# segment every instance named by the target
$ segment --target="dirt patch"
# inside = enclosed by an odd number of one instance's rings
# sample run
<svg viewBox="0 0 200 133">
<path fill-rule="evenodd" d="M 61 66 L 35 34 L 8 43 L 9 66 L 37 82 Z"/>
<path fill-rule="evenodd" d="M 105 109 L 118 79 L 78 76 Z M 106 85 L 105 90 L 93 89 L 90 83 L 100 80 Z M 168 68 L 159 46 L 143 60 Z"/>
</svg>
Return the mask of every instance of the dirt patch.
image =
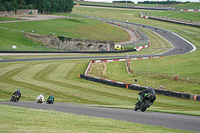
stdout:
<svg viewBox="0 0 200 133">
<path fill-rule="evenodd" d="M 134 75 L 133 74 L 129 72 L 128 67 L 126 61 L 125 63 L 126 69 L 128 74 L 130 75 Z"/>
<path fill-rule="evenodd" d="M 91 76 L 104 77 L 102 76 L 106 75 L 106 71 L 107 67 L 105 62 L 100 62 L 102 63 L 92 63 L 90 68 L 88 72 L 89 75 Z M 98 68 L 97 66 L 98 64 Z"/>
</svg>

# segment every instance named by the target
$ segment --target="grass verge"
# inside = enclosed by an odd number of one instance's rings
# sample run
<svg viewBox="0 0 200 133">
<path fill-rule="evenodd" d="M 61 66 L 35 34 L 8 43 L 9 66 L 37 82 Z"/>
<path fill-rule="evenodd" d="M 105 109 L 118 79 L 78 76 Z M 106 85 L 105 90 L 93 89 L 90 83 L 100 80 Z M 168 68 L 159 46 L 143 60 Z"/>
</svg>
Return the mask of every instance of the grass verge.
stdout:
<svg viewBox="0 0 200 133">
<path fill-rule="evenodd" d="M 108 63 L 104 63 L 104 65 L 97 63 L 90 69 L 89 75 L 93 76 L 102 77 L 108 79 L 126 83 L 136 84 L 143 86 L 150 86 L 154 88 L 159 88 L 161 87 L 167 90 L 176 91 L 185 93 L 194 94 L 200 95 L 199 84 L 191 84 L 187 83 L 177 82 L 173 80 L 155 77 L 150 77 L 138 75 L 129 75 L 126 70 L 125 62 L 110 62 Z M 136 65 L 139 70 L 147 70 L 147 65 L 150 61 L 149 70 L 149 71 L 160 70 L 161 72 L 164 71 L 171 73 L 171 67 L 170 63 L 165 62 L 167 63 L 162 65 L 159 64 L 159 59 L 147 59 L 149 60 L 144 60 L 132 61 L 131 65 L 134 72 Z M 192 74 L 189 68 L 187 70 L 183 68 L 180 72 L 181 73 L 187 74 L 187 76 L 193 76 L 193 72 Z M 192 66 L 191 69 L 194 70 L 196 66 L 196 65 L 194 65 L 194 69 Z M 162 58 L 166 58 L 166 61 L 167 61 L 167 58 L 172 58 L 170 57 L 164 57 Z M 176 69 L 172 72 L 176 73 L 177 69 Z M 135 79 L 137 79 L 137 84 L 135 81 Z M 178 67 L 177 65 L 173 68 Z M 176 61 L 176 56 L 174 58 Z M 165 65 L 169 64 L 168 68 L 167 65 Z M 197 72 L 192 71 L 195 73 Z"/>
<path fill-rule="evenodd" d="M 56 37 L 57 36 L 65 36 L 73 38 L 80 38 L 98 40 L 105 40 L 110 41 L 115 40 L 115 42 L 124 41 L 129 40 L 129 34 L 123 29 L 103 23 L 99 21 L 90 19 L 69 19 L 66 18 L 62 19 L 49 20 L 39 21 L 20 22 L 14 23 L 1 23 L 0 26 L 1 31 L 0 34 L 0 45 L 1 43 L 0 49 L 3 50 L 10 50 L 12 45 L 16 45 L 18 50 L 33 50 L 31 51 L 37 50 L 42 51 L 40 50 L 46 51 L 53 50 L 51 49 L 47 50 L 42 47 L 44 46 L 39 46 L 28 40 L 23 36 L 23 32 L 32 32 L 45 35 L 49 35 L 50 33 L 54 33 Z"/>
<path fill-rule="evenodd" d="M 0 17 L 0 21 L 11 21 L 18 20 L 20 19 L 8 17 Z"/>
<path fill-rule="evenodd" d="M 22 94 L 21 101 L 34 101 L 40 93 L 44 93 L 45 100 L 50 94 L 54 94 L 55 98 L 55 102 L 77 103 L 81 103 L 101 105 L 108 105 L 114 107 L 121 107 L 133 109 L 136 102 L 137 96 L 138 91 L 131 90 L 123 88 L 110 86 L 102 84 L 89 81 L 79 78 L 79 74 L 83 73 L 87 67 L 89 60 L 65 60 L 61 61 L 44 61 L 22 62 L 4 63 L 0 63 L 0 101 L 9 101 L 10 97 L 15 90 L 20 87 Z M 153 111 L 170 112 L 183 114 L 200 116 L 200 102 L 196 101 L 180 99 L 176 98 L 157 95 L 157 99 L 152 107 L 147 110 Z M 133 77 L 125 74 L 126 71 L 124 67 L 119 65 L 114 68 L 116 69 L 106 68 L 115 79 L 119 81 L 123 78 L 125 78 L 125 81 L 134 81 Z M 120 71 L 116 70 L 121 69 Z"/>
<path fill-rule="evenodd" d="M 71 132 L 75 133 L 86 132 L 92 132 L 96 133 L 105 132 L 112 132 L 119 133 L 124 132 L 131 133 L 135 131 L 140 132 L 138 133 L 148 132 L 161 133 L 159 132 L 168 133 L 185 133 L 190 131 L 187 131 L 172 129 L 161 127 L 151 126 L 122 121 L 115 120 L 106 118 L 101 118 L 85 116 L 77 115 L 73 114 L 50 111 L 31 109 L 18 107 L 14 107 L 5 105 L 0 105 L 0 115 L 1 119 L 0 124 L 0 128 L 1 132 L 42 132 L 40 131 L 47 132 Z"/>
<path fill-rule="evenodd" d="M 200 32 L 199 28 L 190 26 L 186 26 L 178 24 L 175 24 L 164 22 L 154 20 L 144 19 L 139 16 L 139 12 L 149 12 L 146 10 L 132 10 L 122 9 L 120 10 L 112 8 L 102 8 L 104 9 L 96 8 L 98 9 L 92 8 L 85 8 L 79 7 L 75 7 L 73 12 L 79 14 L 85 14 L 98 17 L 103 16 L 106 18 L 124 21 L 128 18 L 129 22 L 138 23 L 158 27 L 174 32 L 178 34 L 192 43 L 198 48 L 195 52 L 183 55 L 179 55 L 157 59 L 147 60 L 141 60 L 133 61 L 132 65 L 133 69 L 140 70 L 147 70 L 147 64 L 150 63 L 150 70 L 157 72 L 167 72 L 171 73 L 171 69 L 174 64 L 174 74 L 194 77 L 195 78 L 199 78 L 200 70 L 196 67 L 200 64 L 198 60 L 200 57 L 199 50 L 200 46 L 199 44 L 200 36 Z M 106 78 L 115 80 L 125 82 L 133 83 L 135 77 L 140 81 L 137 83 L 144 86 L 151 86 L 157 88 L 160 86 L 165 86 L 166 89 L 172 90 L 189 93 L 200 94 L 199 89 L 199 85 L 195 85 L 182 83 L 178 83 L 173 81 L 162 79 L 155 78 L 151 77 L 146 77 L 140 76 L 136 77 L 126 75 L 125 67 L 121 65 L 117 65 L 121 67 L 117 70 L 111 70 L 115 67 L 110 68 L 110 74 L 104 75 Z M 148 54 L 149 49 L 146 49 L 143 53 Z M 148 62 L 152 60 L 152 63 Z M 154 11 L 149 11 L 150 13 Z M 154 12 L 159 12 L 158 10 Z"/>
</svg>

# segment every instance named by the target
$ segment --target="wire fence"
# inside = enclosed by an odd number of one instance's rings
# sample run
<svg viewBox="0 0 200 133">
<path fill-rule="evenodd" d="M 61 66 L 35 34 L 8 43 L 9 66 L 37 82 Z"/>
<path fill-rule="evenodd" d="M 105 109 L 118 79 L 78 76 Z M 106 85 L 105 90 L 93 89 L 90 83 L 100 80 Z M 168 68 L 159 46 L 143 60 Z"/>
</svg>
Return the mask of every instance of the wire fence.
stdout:
<svg viewBox="0 0 200 133">
<path fill-rule="evenodd" d="M 139 75 L 146 76 L 158 77 L 167 79 L 174 80 L 178 82 L 182 82 L 194 84 L 200 84 L 200 79 L 196 78 L 194 78 L 178 75 L 172 74 L 160 72 L 155 72 L 149 71 L 147 70 L 148 71 L 133 70 L 134 69 L 130 68 L 130 65 L 128 57 L 127 58 L 126 62 L 128 69 L 129 73 L 133 74 L 131 75 L 137 75 L 135 76 Z"/>
<path fill-rule="evenodd" d="M 138 41 L 134 41 L 131 45 L 133 45 L 135 47 L 146 45 L 148 45 L 149 41 L 149 38 L 147 34 L 141 29 L 140 28 L 128 23 L 128 22 L 115 21 L 113 20 L 105 19 L 101 21 L 112 24 L 121 26 L 122 27 L 126 28 L 133 31 L 135 33 L 139 40 Z"/>
<path fill-rule="evenodd" d="M 71 13 L 71 14 L 85 17 L 93 19 L 96 19 L 105 23 L 108 23 L 116 25 L 120 25 L 122 27 L 132 30 L 134 33 L 135 31 L 135 33 L 139 39 L 139 41 L 136 41 L 131 44 L 128 45 L 132 45 L 134 47 L 142 46 L 144 45 L 148 45 L 149 43 L 149 38 L 147 34 L 140 28 L 136 26 L 131 24 L 127 21 L 126 22 L 122 21 L 115 20 L 107 18 L 99 18 L 94 16 L 84 15 Z"/>
<path fill-rule="evenodd" d="M 149 18 L 157 19 L 167 21 L 179 23 L 184 24 L 196 26 L 200 26 L 200 22 L 199 21 L 189 20 L 181 19 L 177 18 L 173 18 L 165 16 L 149 16 Z"/>
</svg>

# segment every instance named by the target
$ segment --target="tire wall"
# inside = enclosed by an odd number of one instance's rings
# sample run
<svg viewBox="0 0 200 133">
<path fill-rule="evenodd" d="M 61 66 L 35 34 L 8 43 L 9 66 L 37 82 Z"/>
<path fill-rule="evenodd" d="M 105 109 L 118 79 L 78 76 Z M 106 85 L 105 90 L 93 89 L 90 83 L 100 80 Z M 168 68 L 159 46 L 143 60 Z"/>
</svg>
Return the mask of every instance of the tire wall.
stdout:
<svg viewBox="0 0 200 133">
<path fill-rule="evenodd" d="M 93 77 L 88 75 L 86 71 L 85 73 L 86 74 L 80 74 L 79 77 L 84 79 L 87 80 L 100 83 L 113 86 L 129 89 L 134 90 L 141 91 L 147 88 L 147 87 L 142 86 L 138 85 L 125 83 L 121 82 L 113 81 L 114 80 L 105 79 L 97 77 Z M 168 96 L 180 98 L 185 99 L 195 100 L 200 101 L 200 95 L 189 94 L 178 92 L 171 91 L 159 89 L 155 89 L 154 87 L 154 89 L 157 95 L 158 94 Z M 109 60 L 91 60 L 89 64 L 90 66 L 90 63 L 101 62 L 106 62 Z M 114 61 L 123 61 L 127 59 L 117 59 L 115 60 L 111 60 Z M 89 68 L 87 68 L 87 70 L 86 70 L 87 72 Z"/>
</svg>

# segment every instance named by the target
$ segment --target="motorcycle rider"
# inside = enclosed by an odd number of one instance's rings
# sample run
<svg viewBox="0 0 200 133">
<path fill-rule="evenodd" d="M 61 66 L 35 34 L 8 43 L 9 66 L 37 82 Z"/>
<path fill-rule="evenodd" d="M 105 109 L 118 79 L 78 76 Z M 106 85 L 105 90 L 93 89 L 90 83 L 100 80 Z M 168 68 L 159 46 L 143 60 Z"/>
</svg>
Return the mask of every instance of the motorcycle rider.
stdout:
<svg viewBox="0 0 200 133">
<path fill-rule="evenodd" d="M 54 97 L 52 93 L 47 100 L 47 102 L 51 102 L 52 99 L 52 105 L 54 102 Z"/>
<path fill-rule="evenodd" d="M 18 103 L 21 96 L 21 94 L 20 89 L 17 89 L 17 91 L 15 91 L 11 97 L 12 99 L 13 95 L 17 95 L 18 97 L 16 99 Z"/>
<path fill-rule="evenodd" d="M 153 96 L 151 102 L 150 100 L 150 105 L 149 106 L 153 104 L 156 99 L 156 95 L 154 89 L 150 87 L 146 87 L 148 88 L 144 90 L 137 94 L 141 95 L 140 96 L 140 102 L 139 100 L 136 104 L 139 102 L 141 103 L 142 102 L 145 95 L 145 94 L 149 93 L 153 95 L 151 96 Z"/>
<path fill-rule="evenodd" d="M 36 101 L 37 103 L 39 99 L 42 98 L 42 103 L 44 103 L 44 97 L 42 92 L 37 98 Z"/>
</svg>

